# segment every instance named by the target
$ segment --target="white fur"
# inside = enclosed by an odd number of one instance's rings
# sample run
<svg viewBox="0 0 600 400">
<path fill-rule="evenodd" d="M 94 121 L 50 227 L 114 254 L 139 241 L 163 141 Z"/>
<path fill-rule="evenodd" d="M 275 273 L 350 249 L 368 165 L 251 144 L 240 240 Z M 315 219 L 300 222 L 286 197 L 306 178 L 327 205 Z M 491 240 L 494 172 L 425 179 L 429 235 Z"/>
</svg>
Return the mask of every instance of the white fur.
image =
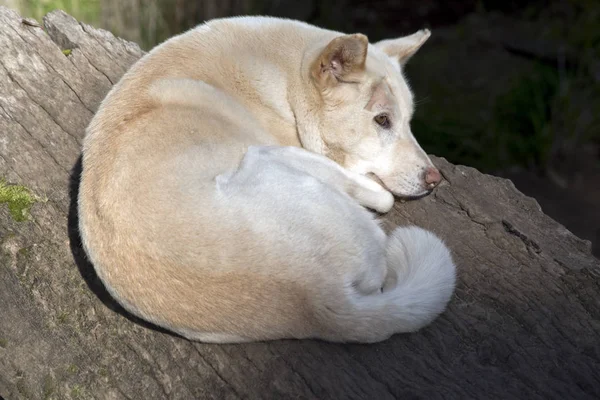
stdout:
<svg viewBox="0 0 600 400">
<path fill-rule="evenodd" d="M 395 333 L 413 331 L 429 323 L 445 309 L 455 285 L 455 267 L 447 247 L 435 235 L 418 228 L 398 228 L 387 237 L 370 211 L 387 212 L 393 207 L 393 193 L 412 197 L 432 190 L 424 182 L 424 171 L 434 166 L 411 134 L 409 123 L 413 111 L 412 96 L 399 66 L 419 48 L 429 34 L 422 33 L 369 47 L 364 35 L 344 35 L 297 22 L 272 18 L 248 17 L 213 21 L 163 43 L 138 62 L 110 92 L 88 128 L 83 151 L 83 169 L 78 202 L 82 242 L 101 280 L 112 294 L 128 311 L 193 340 L 212 342 L 239 342 L 285 338 L 320 338 L 333 341 L 377 342 Z M 355 55 L 330 61 L 338 74 L 343 70 L 339 62 L 354 62 L 349 84 L 330 79 L 330 70 L 316 62 L 334 55 L 340 38 Z M 389 130 L 374 123 L 374 116 L 385 111 L 394 122 Z M 387 188 L 364 176 L 374 172 Z"/>
<path fill-rule="evenodd" d="M 384 340 L 395 333 L 416 331 L 425 326 L 443 312 L 454 291 L 456 276 L 455 267 L 449 250 L 439 238 L 430 232 L 414 226 L 396 228 L 387 239 L 387 264 L 396 278 L 395 284 L 383 289 L 381 293 L 365 296 L 349 289 L 347 294 L 348 304 L 346 327 L 352 326 L 356 329 L 347 332 L 346 340 L 364 342 L 375 342 Z M 338 320 L 344 315 L 338 312 L 336 316 Z M 371 329 L 375 325 L 379 329 Z"/>
</svg>

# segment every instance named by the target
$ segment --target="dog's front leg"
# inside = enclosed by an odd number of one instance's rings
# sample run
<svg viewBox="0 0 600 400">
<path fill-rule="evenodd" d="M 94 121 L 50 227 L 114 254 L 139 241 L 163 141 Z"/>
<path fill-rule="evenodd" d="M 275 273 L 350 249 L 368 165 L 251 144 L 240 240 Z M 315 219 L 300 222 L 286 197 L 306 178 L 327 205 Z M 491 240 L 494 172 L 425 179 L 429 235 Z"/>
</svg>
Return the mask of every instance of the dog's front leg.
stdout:
<svg viewBox="0 0 600 400">
<path fill-rule="evenodd" d="M 250 148 L 249 151 L 258 152 L 259 156 L 268 158 L 270 162 L 276 162 L 284 164 L 294 169 L 310 175 L 324 183 L 348 194 L 360 204 L 381 213 L 387 212 L 392 208 L 394 201 L 393 195 L 376 182 L 366 177 L 347 170 L 327 157 L 296 147 L 266 146 Z"/>
</svg>

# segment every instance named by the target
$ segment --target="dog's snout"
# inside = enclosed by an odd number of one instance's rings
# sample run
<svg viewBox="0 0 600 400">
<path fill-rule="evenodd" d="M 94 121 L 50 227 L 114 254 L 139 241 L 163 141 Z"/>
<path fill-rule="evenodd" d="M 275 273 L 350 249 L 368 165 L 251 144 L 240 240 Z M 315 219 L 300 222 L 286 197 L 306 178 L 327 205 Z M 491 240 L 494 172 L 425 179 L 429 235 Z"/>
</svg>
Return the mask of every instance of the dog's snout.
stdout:
<svg viewBox="0 0 600 400">
<path fill-rule="evenodd" d="M 424 178 L 425 182 L 430 188 L 434 188 L 436 186 L 441 182 L 442 178 L 442 177 L 438 169 L 434 167 L 429 167 L 425 170 L 424 174 Z"/>
</svg>

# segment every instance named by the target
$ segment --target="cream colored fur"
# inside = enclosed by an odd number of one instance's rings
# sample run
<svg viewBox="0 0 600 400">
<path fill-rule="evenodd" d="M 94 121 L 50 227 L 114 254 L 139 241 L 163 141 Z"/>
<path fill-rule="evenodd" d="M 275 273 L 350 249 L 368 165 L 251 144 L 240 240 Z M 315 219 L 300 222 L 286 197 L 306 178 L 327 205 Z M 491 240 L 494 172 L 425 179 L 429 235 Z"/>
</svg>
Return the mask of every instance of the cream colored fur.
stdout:
<svg viewBox="0 0 600 400">
<path fill-rule="evenodd" d="M 130 312 L 191 339 L 212 342 L 235 342 L 289 338 L 320 338 L 333 341 L 378 342 L 397 332 L 414 331 L 427 324 L 443 311 L 454 290 L 455 268 L 448 249 L 436 236 L 416 227 L 398 228 L 387 237 L 367 208 L 386 213 L 393 205 L 393 194 L 410 197 L 427 194 L 439 181 L 439 173 L 411 135 L 409 123 L 413 110 L 412 95 L 402 75 L 401 66 L 428 39 L 428 31 L 370 46 L 363 35 L 344 35 L 295 21 L 258 17 L 215 20 L 165 42 L 136 63 L 107 96 L 87 130 L 83 151 L 83 169 L 79 197 L 80 230 L 85 248 L 97 272 L 112 295 Z"/>
</svg>

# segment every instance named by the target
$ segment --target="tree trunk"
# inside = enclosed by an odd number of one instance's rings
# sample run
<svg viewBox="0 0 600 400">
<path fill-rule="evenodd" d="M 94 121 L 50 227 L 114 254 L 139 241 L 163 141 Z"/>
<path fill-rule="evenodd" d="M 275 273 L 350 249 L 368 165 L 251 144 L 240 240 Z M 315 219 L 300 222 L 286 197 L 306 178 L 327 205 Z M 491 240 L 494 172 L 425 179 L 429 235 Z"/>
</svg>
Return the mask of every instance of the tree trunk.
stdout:
<svg viewBox="0 0 600 400">
<path fill-rule="evenodd" d="M 482 174 L 471 168 L 453 165 L 443 159 L 434 159 L 446 180 L 433 194 L 421 200 L 397 204 L 384 220 L 387 227 L 414 223 L 438 233 L 452 249 L 458 268 L 458 287 L 448 310 L 430 326 L 417 333 L 398 335 L 382 343 L 371 345 L 341 345 L 309 340 L 229 345 L 193 343 L 150 326 L 125 313 L 106 293 L 80 247 L 75 209 L 80 149 L 85 127 L 112 84 L 143 54 L 139 47 L 78 22 L 62 12 L 49 13 L 41 27 L 0 6 L 0 179 L 0 237 L 0 395 L 7 399 L 334 399 L 455 398 L 591 399 L 600 397 L 600 263 L 590 255 L 590 246 L 544 214 L 536 202 L 518 192 L 510 181 Z"/>
</svg>

